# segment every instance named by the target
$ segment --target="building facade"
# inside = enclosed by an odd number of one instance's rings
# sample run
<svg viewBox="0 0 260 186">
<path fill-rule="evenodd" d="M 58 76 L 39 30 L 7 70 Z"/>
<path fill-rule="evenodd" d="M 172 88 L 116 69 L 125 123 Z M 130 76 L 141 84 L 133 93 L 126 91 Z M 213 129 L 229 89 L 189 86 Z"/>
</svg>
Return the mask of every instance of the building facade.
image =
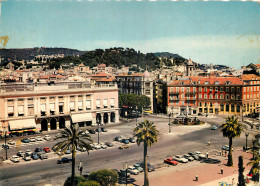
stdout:
<svg viewBox="0 0 260 186">
<path fill-rule="evenodd" d="M 191 77 L 181 80 L 175 80 L 168 84 L 168 104 L 167 113 L 174 113 L 178 115 L 198 115 L 198 113 L 215 114 L 221 114 L 244 115 L 257 112 L 256 110 L 260 103 L 260 95 L 259 91 L 260 83 L 260 77 L 255 75 L 236 77 Z"/>
<path fill-rule="evenodd" d="M 1 85 L 0 106 L 0 131 L 10 131 L 8 132 L 26 130 L 40 130 L 44 131 L 61 129 L 70 124 L 70 120 L 74 123 L 79 123 L 80 127 L 98 123 L 107 124 L 115 122 L 119 122 L 118 103 L 118 90 L 117 85 L 102 85 L 96 86 L 81 82 L 61 82 L 53 84 L 40 83 L 36 84 L 11 84 Z"/>
</svg>

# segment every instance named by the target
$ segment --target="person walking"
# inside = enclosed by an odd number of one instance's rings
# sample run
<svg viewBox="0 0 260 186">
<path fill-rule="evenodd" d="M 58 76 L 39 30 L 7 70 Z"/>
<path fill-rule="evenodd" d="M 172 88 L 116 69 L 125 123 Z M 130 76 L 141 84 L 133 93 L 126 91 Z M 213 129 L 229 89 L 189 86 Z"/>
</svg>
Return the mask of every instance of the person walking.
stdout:
<svg viewBox="0 0 260 186">
<path fill-rule="evenodd" d="M 223 168 L 221 168 L 221 173 L 223 176 Z"/>
<path fill-rule="evenodd" d="M 208 159 L 209 154 L 207 150 L 206 157 Z"/>
<path fill-rule="evenodd" d="M 80 172 L 80 176 L 82 176 L 83 167 L 83 163 L 80 161 L 78 168 L 78 169 Z"/>
<path fill-rule="evenodd" d="M 195 181 L 198 181 L 198 175 L 195 176 Z"/>
<path fill-rule="evenodd" d="M 210 146 L 210 140 L 208 143 L 208 146 Z"/>
</svg>

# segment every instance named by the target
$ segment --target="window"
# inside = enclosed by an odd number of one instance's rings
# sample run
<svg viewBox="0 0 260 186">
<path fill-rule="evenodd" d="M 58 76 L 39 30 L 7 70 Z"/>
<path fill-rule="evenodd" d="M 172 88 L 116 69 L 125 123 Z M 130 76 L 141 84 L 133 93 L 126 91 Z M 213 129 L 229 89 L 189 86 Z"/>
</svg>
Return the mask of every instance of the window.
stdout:
<svg viewBox="0 0 260 186">
<path fill-rule="evenodd" d="M 207 99 L 207 94 L 204 94 L 204 99 Z"/>
<path fill-rule="evenodd" d="M 187 87 L 187 93 L 190 93 L 190 87 Z"/>
<path fill-rule="evenodd" d="M 29 104 L 33 104 L 33 100 L 35 100 L 33 98 L 29 98 L 27 99 L 28 103 Z"/>
<path fill-rule="evenodd" d="M 210 92 L 214 91 L 213 90 L 213 87 L 210 87 Z"/>
<path fill-rule="evenodd" d="M 200 101 L 199 106 L 202 107 L 202 103 Z"/>
<path fill-rule="evenodd" d="M 184 105 L 184 103 L 186 102 L 182 101 L 182 105 Z"/>
<path fill-rule="evenodd" d="M 183 99 L 185 97 L 184 94 L 181 94 L 181 98 Z"/>
<path fill-rule="evenodd" d="M 193 92 L 196 92 L 196 87 L 193 87 Z"/>
<path fill-rule="evenodd" d="M 29 104 L 28 107 L 28 116 L 33 116 L 34 114 L 34 105 L 33 104 Z"/>
<path fill-rule="evenodd" d="M 202 94 L 199 94 L 199 99 L 202 99 Z"/>
<path fill-rule="evenodd" d="M 75 101 L 70 101 L 70 111 L 75 111 Z"/>
<path fill-rule="evenodd" d="M 83 110 L 83 101 L 78 101 L 78 110 L 81 110 L 79 111 Z"/>
<path fill-rule="evenodd" d="M 176 87 L 176 92 L 179 92 L 179 87 Z"/>
<path fill-rule="evenodd" d="M 223 86 L 222 88 L 221 86 L 220 91 L 223 92 L 224 90 Z"/>
<path fill-rule="evenodd" d="M 184 92 L 184 87 L 181 88 L 182 92 Z"/>
<path fill-rule="evenodd" d="M 14 106 L 8 106 L 8 117 L 10 117 L 14 116 Z"/>
<path fill-rule="evenodd" d="M 24 116 L 24 105 L 19 105 L 18 108 L 18 116 Z"/>
<path fill-rule="evenodd" d="M 215 87 L 215 91 L 218 91 L 218 87 Z"/>
<path fill-rule="evenodd" d="M 105 108 L 109 107 L 108 106 L 108 99 L 104 99 L 103 102 L 104 109 Z"/>
<path fill-rule="evenodd" d="M 239 94 L 240 90 L 240 87 L 237 87 L 237 91 Z"/>
<path fill-rule="evenodd" d="M 207 87 L 204 87 L 204 92 L 207 92 Z"/>
<path fill-rule="evenodd" d="M 227 93 L 226 98 L 227 99 L 229 99 L 229 95 Z"/>
<path fill-rule="evenodd" d="M 202 92 L 202 87 L 199 87 L 199 92 Z"/>
<path fill-rule="evenodd" d="M 229 87 L 226 87 L 226 92 L 229 92 Z"/>
<path fill-rule="evenodd" d="M 55 113 L 55 103 L 50 103 L 49 106 L 50 112 L 53 116 Z"/>
<path fill-rule="evenodd" d="M 231 87 L 231 92 L 234 93 L 234 87 Z"/>
<path fill-rule="evenodd" d="M 214 104 L 210 103 L 210 107 L 214 106 L 212 105 Z"/>
<path fill-rule="evenodd" d="M 86 100 L 86 109 L 89 110 L 91 109 L 91 101 L 90 100 Z"/>
<path fill-rule="evenodd" d="M 115 98 L 111 98 L 110 101 L 110 106 L 113 107 L 115 106 Z"/>
<path fill-rule="evenodd" d="M 63 110 L 64 102 L 59 102 L 59 113 L 63 114 Z"/>
<path fill-rule="evenodd" d="M 213 95 L 211 93 L 210 95 L 210 99 L 213 99 Z"/>
<path fill-rule="evenodd" d="M 100 108 L 101 106 L 101 100 L 100 99 L 96 99 L 96 108 Z"/>
<path fill-rule="evenodd" d="M 6 103 L 10 104 L 14 104 L 14 100 L 12 99 L 10 99 L 6 101 L 8 102 Z"/>
<path fill-rule="evenodd" d="M 224 111 L 224 104 L 222 102 L 220 105 L 220 111 Z"/>
<path fill-rule="evenodd" d="M 42 104 L 41 103 L 40 108 L 42 112 L 46 112 L 46 104 L 44 104 L 46 103 Z"/>
<path fill-rule="evenodd" d="M 215 94 L 215 99 L 218 99 L 218 94 Z"/>
<path fill-rule="evenodd" d="M 233 94 L 231 95 L 231 99 L 234 99 L 235 98 Z"/>
</svg>

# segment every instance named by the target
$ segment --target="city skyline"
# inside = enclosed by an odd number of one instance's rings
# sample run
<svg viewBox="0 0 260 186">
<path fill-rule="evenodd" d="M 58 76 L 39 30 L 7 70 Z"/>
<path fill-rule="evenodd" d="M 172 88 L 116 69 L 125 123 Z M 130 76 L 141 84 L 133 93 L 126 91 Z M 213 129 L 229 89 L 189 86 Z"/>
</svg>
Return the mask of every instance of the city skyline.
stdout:
<svg viewBox="0 0 260 186">
<path fill-rule="evenodd" d="M 168 52 L 175 53 L 202 64 L 220 64 L 238 68 L 242 65 L 246 65 L 252 63 L 259 63 L 259 51 L 260 47 L 259 36 L 260 25 L 259 20 L 260 14 L 258 2 L 129 2 L 81 1 L 19 1 L 9 0 L 2 3 L 1 28 L 1 37 L 6 35 L 10 38 L 5 48 L 55 47 L 62 47 L 83 50 L 93 50 L 99 48 L 103 49 L 114 47 L 127 47 L 139 50 L 144 53 L 153 52 Z"/>
</svg>

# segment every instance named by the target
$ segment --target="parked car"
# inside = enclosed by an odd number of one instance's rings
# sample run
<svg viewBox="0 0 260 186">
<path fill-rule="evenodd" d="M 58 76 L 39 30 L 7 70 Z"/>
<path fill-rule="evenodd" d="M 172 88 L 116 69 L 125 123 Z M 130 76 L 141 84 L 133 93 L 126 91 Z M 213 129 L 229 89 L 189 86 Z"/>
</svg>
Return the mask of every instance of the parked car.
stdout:
<svg viewBox="0 0 260 186">
<path fill-rule="evenodd" d="M 155 170 L 154 166 L 153 166 L 149 163 L 147 161 L 147 166 L 148 172 L 150 172 Z M 140 165 L 143 169 L 144 167 L 144 163 L 142 162 L 141 161 Z"/>
<path fill-rule="evenodd" d="M 139 163 L 135 163 L 137 164 L 134 164 L 134 166 L 139 172 L 143 172 L 143 169 Z"/>
<path fill-rule="evenodd" d="M 101 145 L 97 143 L 93 143 L 93 145 L 94 149 L 98 149 L 96 150 L 101 149 Z"/>
<path fill-rule="evenodd" d="M 24 143 L 29 143 L 31 141 L 27 138 L 25 138 L 20 141 Z"/>
<path fill-rule="evenodd" d="M 44 153 L 39 153 L 41 154 L 38 154 L 40 159 L 43 160 L 44 159 L 48 159 L 48 155 Z"/>
<path fill-rule="evenodd" d="M 193 161 L 194 159 L 191 155 L 187 154 L 185 154 L 182 156 L 190 161 Z"/>
<path fill-rule="evenodd" d="M 221 148 L 224 150 L 229 151 L 229 145 L 225 145 Z M 232 146 L 232 152 L 234 150 Z"/>
<path fill-rule="evenodd" d="M 26 155 L 22 158 L 26 161 L 30 161 L 31 159 L 32 158 L 28 155 Z"/>
<path fill-rule="evenodd" d="M 105 144 L 109 147 L 113 147 L 115 145 L 111 142 L 106 142 Z"/>
<path fill-rule="evenodd" d="M 51 149 L 48 147 L 44 147 L 43 150 L 44 151 L 47 153 L 51 152 Z"/>
<path fill-rule="evenodd" d="M 39 155 L 35 152 L 34 152 L 31 157 L 32 157 L 33 160 L 38 160 L 39 159 Z"/>
<path fill-rule="evenodd" d="M 136 142 L 136 139 L 134 137 L 130 137 L 132 138 L 129 138 L 129 142 L 134 143 Z"/>
<path fill-rule="evenodd" d="M 130 145 L 125 144 L 125 145 L 120 146 L 119 149 L 126 149 L 130 148 Z"/>
<path fill-rule="evenodd" d="M 8 143 L 10 145 L 15 145 L 16 144 L 13 140 L 9 140 Z"/>
<path fill-rule="evenodd" d="M 25 152 L 25 154 L 31 156 L 33 152 L 29 149 L 28 148 Z"/>
<path fill-rule="evenodd" d="M 35 147 L 35 152 L 39 152 L 43 151 L 43 149 L 38 147 L 36 149 Z"/>
<path fill-rule="evenodd" d="M 45 135 L 44 138 L 46 141 L 50 141 L 51 139 L 52 138 L 48 135 Z"/>
<path fill-rule="evenodd" d="M 104 144 L 106 143 L 102 143 L 100 144 L 102 149 L 106 149 L 108 147 Z"/>
<path fill-rule="evenodd" d="M 114 139 L 114 141 L 121 141 L 122 139 L 122 137 L 120 136 L 116 136 Z"/>
<path fill-rule="evenodd" d="M 95 130 L 91 130 L 93 129 L 89 130 L 90 135 L 91 134 L 95 134 L 96 133 Z"/>
<path fill-rule="evenodd" d="M 86 148 L 85 147 L 81 148 L 82 147 L 77 147 L 77 150 L 83 152 L 87 151 L 86 150 Z"/>
<path fill-rule="evenodd" d="M 129 140 L 127 139 L 122 139 L 122 141 L 120 142 L 127 144 L 129 144 Z"/>
<path fill-rule="evenodd" d="M 129 166 L 127 171 L 132 174 L 137 175 L 139 174 L 139 171 L 133 166 Z"/>
<path fill-rule="evenodd" d="M 219 128 L 217 126 L 213 125 L 211 128 L 211 130 L 217 130 Z"/>
<path fill-rule="evenodd" d="M 35 139 L 38 141 L 42 141 L 42 137 L 41 136 L 37 136 Z"/>
<path fill-rule="evenodd" d="M 36 142 L 36 139 L 33 137 L 31 137 L 29 138 L 30 142 Z"/>
<path fill-rule="evenodd" d="M 179 163 L 172 158 L 168 158 L 164 160 L 164 164 L 165 163 L 172 165 L 176 165 Z"/>
<path fill-rule="evenodd" d="M 181 155 L 177 155 L 173 157 L 173 159 L 181 163 L 187 163 L 188 161 L 185 157 L 184 159 Z"/>
<path fill-rule="evenodd" d="M 10 160 L 15 163 L 21 162 L 20 161 L 20 160 L 18 156 L 14 155 L 10 157 Z"/>
<path fill-rule="evenodd" d="M 5 149 L 9 149 L 10 148 L 9 145 L 2 144 L 2 148 Z"/>
<path fill-rule="evenodd" d="M 25 153 L 24 151 L 18 151 L 17 156 L 23 157 Z"/>
<path fill-rule="evenodd" d="M 71 150 L 69 149 L 68 148 L 65 152 L 65 154 L 71 154 Z"/>
<path fill-rule="evenodd" d="M 65 157 L 62 158 L 56 162 L 59 164 L 72 162 L 72 159 Z"/>
<path fill-rule="evenodd" d="M 103 132 L 107 132 L 107 129 L 105 128 L 101 128 L 102 133 Z"/>
</svg>

